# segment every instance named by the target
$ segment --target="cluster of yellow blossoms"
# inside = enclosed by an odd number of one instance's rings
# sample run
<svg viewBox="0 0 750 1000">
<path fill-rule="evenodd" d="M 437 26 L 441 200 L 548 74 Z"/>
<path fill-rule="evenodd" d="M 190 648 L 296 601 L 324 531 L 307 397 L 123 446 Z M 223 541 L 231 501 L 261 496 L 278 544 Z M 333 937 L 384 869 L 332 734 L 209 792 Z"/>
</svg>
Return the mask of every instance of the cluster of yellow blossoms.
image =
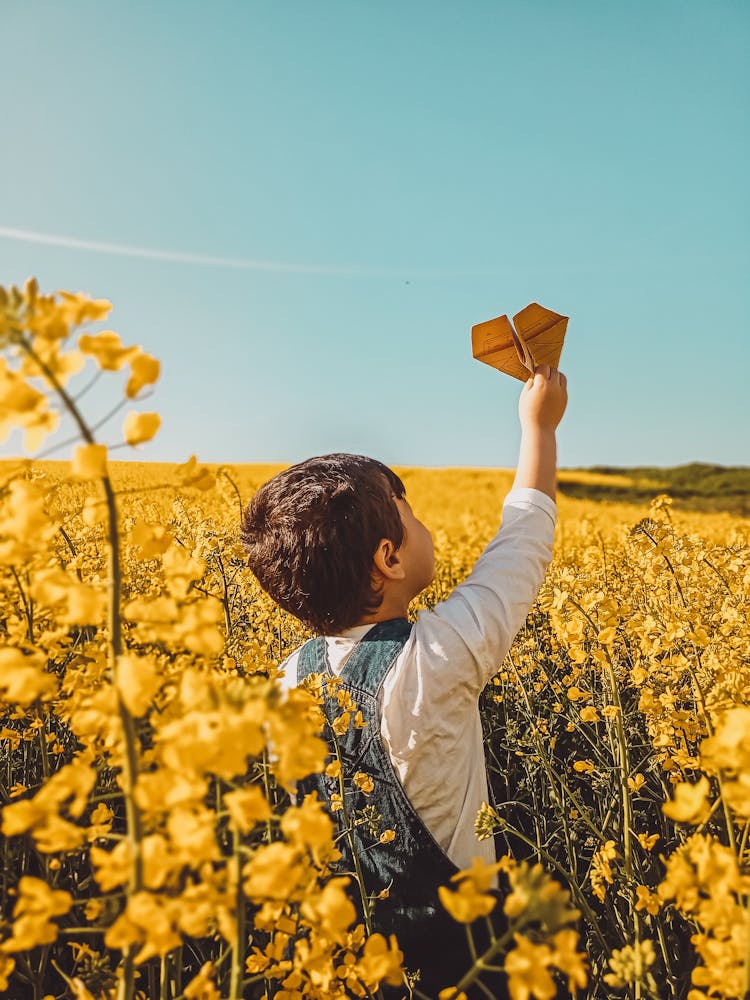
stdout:
<svg viewBox="0 0 750 1000">
<path fill-rule="evenodd" d="M 368 997 L 404 983 L 400 947 L 356 921 L 357 881 L 330 870 L 339 856 L 333 819 L 314 797 L 289 801 L 297 780 L 322 769 L 342 786 L 332 809 L 347 821 L 347 793 L 338 761 L 326 760 L 321 678 L 283 698 L 276 680 L 280 660 L 307 636 L 298 624 L 274 607 L 247 572 L 236 529 L 243 503 L 275 467 L 152 466 L 110 462 L 112 446 L 138 446 L 158 432 L 159 414 L 142 410 L 143 392 L 159 378 L 159 361 L 110 330 L 78 330 L 106 320 L 110 303 L 67 293 L 44 297 L 33 283 L 0 291 L 0 439 L 21 432 L 25 449 L 36 452 L 66 420 L 78 438 L 71 463 L 8 461 L 0 467 L 0 791 L 4 857 L 0 927 L 0 988 L 11 997 L 33 995 L 85 1000 Z M 720 515 L 680 515 L 661 497 L 649 512 L 566 499 L 561 497 L 556 556 L 539 600 L 482 703 L 494 802 L 477 816 L 478 836 L 496 836 L 505 858 L 494 866 L 474 865 L 441 890 L 442 904 L 469 931 L 501 908 L 506 925 L 459 983 L 445 984 L 440 1000 L 481 991 L 483 970 L 500 971 L 513 1000 L 548 1000 L 561 988 L 581 995 L 733 1000 L 749 989 L 750 645 L 746 523 Z M 465 576 L 496 527 L 500 500 L 512 477 L 504 472 L 402 470 L 412 505 L 435 530 L 438 574 L 419 606 L 442 599 Z M 131 406 L 115 439 L 100 440 L 80 405 L 102 371 L 121 381 L 122 406 Z M 333 686 L 335 735 L 365 724 L 350 696 Z M 359 795 L 371 794 L 376 777 L 360 770 L 352 779 Z M 369 818 L 381 844 L 398 836 Z M 508 880 L 500 895 L 491 890 L 496 871 Z"/>
</svg>

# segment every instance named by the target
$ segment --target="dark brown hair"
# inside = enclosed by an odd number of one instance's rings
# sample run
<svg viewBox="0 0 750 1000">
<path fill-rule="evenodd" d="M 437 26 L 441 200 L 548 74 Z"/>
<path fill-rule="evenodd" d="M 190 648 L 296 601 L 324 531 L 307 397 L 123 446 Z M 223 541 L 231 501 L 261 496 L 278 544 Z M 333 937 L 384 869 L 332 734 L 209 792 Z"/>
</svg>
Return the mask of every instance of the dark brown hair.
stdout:
<svg viewBox="0 0 750 1000">
<path fill-rule="evenodd" d="M 338 453 L 311 458 L 280 472 L 260 488 L 249 503 L 242 519 L 241 538 L 248 555 L 248 564 L 261 585 L 278 604 L 320 634 L 335 634 L 358 623 L 364 615 L 375 612 L 383 598 L 372 586 L 372 558 L 381 539 L 389 538 L 397 549 L 403 543 L 404 531 L 394 497 L 403 498 L 406 491 L 400 478 L 381 462 L 364 456 Z"/>
</svg>

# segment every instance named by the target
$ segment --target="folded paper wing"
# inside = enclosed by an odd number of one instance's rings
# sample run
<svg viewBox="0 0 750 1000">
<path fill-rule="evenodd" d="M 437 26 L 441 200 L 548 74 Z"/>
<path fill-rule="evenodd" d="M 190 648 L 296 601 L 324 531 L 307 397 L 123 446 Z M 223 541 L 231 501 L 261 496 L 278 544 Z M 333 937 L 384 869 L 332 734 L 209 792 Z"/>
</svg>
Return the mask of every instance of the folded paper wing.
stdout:
<svg viewBox="0 0 750 1000">
<path fill-rule="evenodd" d="M 513 317 L 513 323 L 504 315 L 472 327 L 472 351 L 475 358 L 520 380 L 526 381 L 537 365 L 543 364 L 558 367 L 568 321 L 567 317 L 548 310 L 536 303 L 531 303 Z"/>
</svg>

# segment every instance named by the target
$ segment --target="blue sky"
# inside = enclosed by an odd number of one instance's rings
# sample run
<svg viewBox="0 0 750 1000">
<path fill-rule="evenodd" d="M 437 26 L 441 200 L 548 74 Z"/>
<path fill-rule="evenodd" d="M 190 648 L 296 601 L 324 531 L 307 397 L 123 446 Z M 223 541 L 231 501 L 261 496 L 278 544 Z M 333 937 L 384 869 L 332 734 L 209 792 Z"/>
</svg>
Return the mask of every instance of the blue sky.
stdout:
<svg viewBox="0 0 750 1000">
<path fill-rule="evenodd" d="M 293 461 L 324 451 L 361 451 L 395 464 L 510 466 L 518 454 L 517 382 L 471 359 L 470 325 L 536 301 L 571 317 L 561 365 L 569 377 L 570 405 L 559 435 L 561 465 L 673 464 L 693 460 L 748 464 L 750 350 L 747 325 L 750 236 L 747 188 L 750 8 L 746 2 L 485 2 L 376 0 L 47 2 L 4 0 L 0 91 L 3 95 L 3 155 L 0 159 L 0 284 L 20 283 L 35 273 L 43 290 L 84 290 L 115 303 L 108 326 L 161 358 L 164 376 L 143 409 L 159 409 L 165 422 L 157 438 L 132 457 L 182 461 L 195 451 L 205 461 Z M 92 421 L 111 406 L 119 381 L 88 397 Z M 101 435 L 110 444 L 120 439 L 119 416 Z M 18 450 L 13 437 L 1 453 Z"/>
</svg>

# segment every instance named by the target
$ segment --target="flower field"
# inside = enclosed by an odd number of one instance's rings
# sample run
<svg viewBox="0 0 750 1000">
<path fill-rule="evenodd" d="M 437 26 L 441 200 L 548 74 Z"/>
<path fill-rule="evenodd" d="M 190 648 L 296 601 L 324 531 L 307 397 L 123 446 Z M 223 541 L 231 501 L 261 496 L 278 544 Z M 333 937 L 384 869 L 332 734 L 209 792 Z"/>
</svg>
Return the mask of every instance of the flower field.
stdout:
<svg viewBox="0 0 750 1000">
<path fill-rule="evenodd" d="M 23 431 L 25 447 L 42 458 L 0 462 L 0 778 L 2 846 L 0 994 L 16 999 L 157 1000 L 423 995 L 414 976 L 403 986 L 398 941 L 371 932 L 369 913 L 378 901 L 361 897 L 356 874 L 335 872 L 337 828 L 317 800 L 290 801 L 297 780 L 324 768 L 338 776 L 320 734 L 358 724 L 356 705 L 341 697 L 339 715 L 326 719 L 321 708 L 321 679 L 283 699 L 275 681 L 280 661 L 308 636 L 294 620 L 273 606 L 246 570 L 238 536 L 240 513 L 253 491 L 280 467 L 115 462 L 113 445 L 137 446 L 157 434 L 161 418 L 145 404 L 161 370 L 157 359 L 101 327 L 110 303 L 77 295 L 43 296 L 33 283 L 0 291 L 0 432 Z M 440 894 L 447 911 L 466 927 L 473 958 L 459 984 L 446 983 L 439 1000 L 463 996 L 687 998 L 743 998 L 750 987 L 750 643 L 748 621 L 750 521 L 725 512 L 689 512 L 662 494 L 643 504 L 597 502 L 566 496 L 566 484 L 606 486 L 615 476 L 562 472 L 555 556 L 542 591 L 511 651 L 482 698 L 492 798 L 476 818 L 477 836 L 497 838 L 502 898 L 489 893 L 493 869 L 477 863 Z M 434 605 L 464 578 L 494 532 L 513 471 L 400 469 L 411 506 L 434 533 L 438 572 L 420 606 Z M 339 783 L 343 836 L 366 817 L 355 805 L 373 786 L 369 775 L 357 774 L 355 788 Z M 86 413 L 89 386 L 107 378 L 121 414 L 99 427 L 100 413 Z M 54 462 L 42 456 L 62 436 L 61 419 L 73 428 L 73 462 Z M 383 844 L 399 835 L 366 818 Z"/>
</svg>

